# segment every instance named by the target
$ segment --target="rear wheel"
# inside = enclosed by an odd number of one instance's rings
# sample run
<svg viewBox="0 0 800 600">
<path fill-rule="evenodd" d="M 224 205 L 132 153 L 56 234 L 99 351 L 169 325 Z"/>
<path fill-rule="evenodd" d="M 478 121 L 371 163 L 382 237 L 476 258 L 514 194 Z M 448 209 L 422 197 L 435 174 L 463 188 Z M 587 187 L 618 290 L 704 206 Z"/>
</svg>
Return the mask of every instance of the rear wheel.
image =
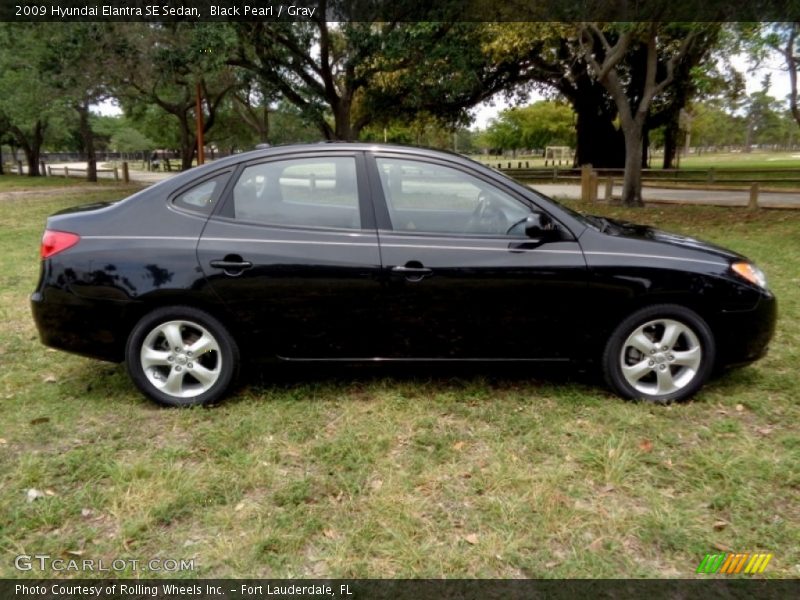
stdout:
<svg viewBox="0 0 800 600">
<path fill-rule="evenodd" d="M 623 397 L 661 403 L 686 400 L 699 390 L 708 378 L 713 368 L 715 353 L 715 346 L 713 336 L 707 324 L 697 313 L 683 306 L 666 304 L 644 308 L 635 312 L 617 327 L 607 343 L 603 358 L 603 367 L 606 380 L 610 387 Z"/>
<path fill-rule="evenodd" d="M 143 393 L 157 402 L 169 406 L 192 406 L 212 403 L 221 399 L 226 393 L 238 372 L 239 352 L 235 341 L 222 324 L 206 312 L 189 307 L 167 307 L 155 310 L 141 319 L 130 335 L 126 350 L 126 364 L 132 380 Z"/>
</svg>

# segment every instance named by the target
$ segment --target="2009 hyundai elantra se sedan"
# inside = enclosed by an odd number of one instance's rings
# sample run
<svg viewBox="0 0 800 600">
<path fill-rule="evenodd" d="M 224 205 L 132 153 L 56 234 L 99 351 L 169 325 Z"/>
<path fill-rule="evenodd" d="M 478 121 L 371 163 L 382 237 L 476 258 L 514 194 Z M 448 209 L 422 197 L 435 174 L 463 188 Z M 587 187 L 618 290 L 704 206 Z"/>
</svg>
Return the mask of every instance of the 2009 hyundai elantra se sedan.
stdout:
<svg viewBox="0 0 800 600">
<path fill-rule="evenodd" d="M 285 361 L 501 361 L 569 362 L 599 365 L 609 386 L 622 397 L 664 402 L 687 399 L 700 388 L 716 368 L 755 361 L 765 353 L 776 321 L 776 302 L 760 270 L 742 255 L 704 242 L 642 226 L 577 213 L 484 166 L 454 154 L 399 146 L 340 143 L 279 147 L 242 154 L 188 171 L 116 203 L 76 207 L 49 217 L 41 246 L 41 278 L 32 298 L 33 313 L 44 344 L 103 360 L 125 361 L 132 380 L 148 396 L 161 404 L 187 406 L 220 400 L 234 381 L 242 359 Z"/>
</svg>

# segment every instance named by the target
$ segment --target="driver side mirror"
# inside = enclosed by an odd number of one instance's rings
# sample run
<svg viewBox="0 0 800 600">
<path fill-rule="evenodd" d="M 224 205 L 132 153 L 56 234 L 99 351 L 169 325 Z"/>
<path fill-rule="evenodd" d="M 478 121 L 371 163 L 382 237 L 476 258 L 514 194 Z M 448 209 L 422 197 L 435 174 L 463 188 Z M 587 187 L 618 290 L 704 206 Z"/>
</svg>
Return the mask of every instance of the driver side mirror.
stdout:
<svg viewBox="0 0 800 600">
<path fill-rule="evenodd" d="M 528 216 L 525 221 L 525 232 L 527 237 L 541 239 L 552 239 L 558 236 L 558 228 L 554 221 L 547 215 L 541 212 L 535 211 Z"/>
</svg>

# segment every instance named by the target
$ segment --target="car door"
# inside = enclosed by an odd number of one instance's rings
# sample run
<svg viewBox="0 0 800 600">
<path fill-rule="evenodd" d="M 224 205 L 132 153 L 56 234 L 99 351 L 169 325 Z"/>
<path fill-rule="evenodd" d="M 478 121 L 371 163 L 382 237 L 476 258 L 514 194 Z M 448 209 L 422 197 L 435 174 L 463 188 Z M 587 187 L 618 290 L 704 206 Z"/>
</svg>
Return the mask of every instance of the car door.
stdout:
<svg viewBox="0 0 800 600">
<path fill-rule="evenodd" d="M 198 244 L 198 260 L 212 287 L 233 315 L 251 354 L 290 358 L 355 358 L 374 355 L 369 336 L 375 329 L 380 287 L 380 262 L 373 210 L 364 185 L 362 153 L 321 152 L 316 154 L 284 155 L 243 165 L 234 177 L 220 211 L 209 220 Z"/>
<path fill-rule="evenodd" d="M 580 247 L 566 228 L 548 241 L 530 239 L 524 232 L 525 219 L 531 214 L 532 205 L 508 189 L 461 164 L 378 152 L 367 155 L 381 248 L 386 316 L 383 353 L 389 357 L 445 359 L 562 359 L 575 354 L 576 337 L 572 336 L 586 310 L 582 294 L 586 284 L 586 266 Z"/>
</svg>

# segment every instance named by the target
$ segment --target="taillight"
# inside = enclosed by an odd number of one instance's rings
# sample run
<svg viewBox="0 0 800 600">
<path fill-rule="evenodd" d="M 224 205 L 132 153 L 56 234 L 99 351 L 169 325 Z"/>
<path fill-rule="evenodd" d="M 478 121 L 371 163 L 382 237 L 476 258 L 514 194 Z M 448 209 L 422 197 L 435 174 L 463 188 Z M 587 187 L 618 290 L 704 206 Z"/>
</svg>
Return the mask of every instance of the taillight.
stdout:
<svg viewBox="0 0 800 600">
<path fill-rule="evenodd" d="M 49 258 L 77 244 L 80 240 L 80 236 L 74 233 L 51 230 L 45 230 L 41 241 L 40 254 L 42 259 Z"/>
</svg>

